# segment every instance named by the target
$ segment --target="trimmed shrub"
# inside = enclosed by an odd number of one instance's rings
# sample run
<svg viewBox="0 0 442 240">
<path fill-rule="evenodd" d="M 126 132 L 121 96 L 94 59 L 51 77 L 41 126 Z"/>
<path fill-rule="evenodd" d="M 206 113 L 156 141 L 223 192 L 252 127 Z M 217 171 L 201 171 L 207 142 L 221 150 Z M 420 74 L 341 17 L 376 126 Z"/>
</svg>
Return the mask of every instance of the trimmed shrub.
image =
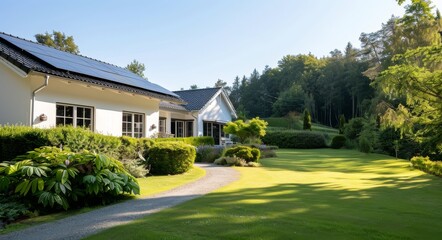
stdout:
<svg viewBox="0 0 442 240">
<path fill-rule="evenodd" d="M 121 144 L 121 140 L 117 137 L 101 135 L 82 128 L 66 127 L 60 127 L 48 129 L 41 129 L 22 126 L 2 126 L 0 129 L 0 162 L 13 160 L 16 156 L 25 154 L 28 151 L 44 146 L 54 146 L 61 147 L 65 149 L 69 149 L 74 152 L 79 152 L 83 150 L 88 150 L 94 152 L 99 152 L 119 159 L 119 148 Z"/>
<path fill-rule="evenodd" d="M 239 158 L 244 159 L 247 163 L 250 162 L 258 162 L 261 154 L 259 149 L 246 146 L 237 146 L 235 147 L 229 148 L 225 151 L 224 156 L 227 157 L 233 157 L 235 156 Z"/>
<path fill-rule="evenodd" d="M 220 158 L 225 148 L 226 147 L 220 146 L 215 146 L 205 145 L 201 145 L 203 146 L 198 146 L 196 152 L 196 157 L 195 162 L 200 162 L 213 163 L 215 159 Z"/>
<path fill-rule="evenodd" d="M 149 164 L 151 173 L 160 174 L 178 174 L 186 172 L 191 169 L 195 160 L 196 156 L 196 150 L 194 146 L 185 143 L 179 142 L 157 142 L 150 148 L 147 154 L 148 157 L 147 164 Z"/>
<path fill-rule="evenodd" d="M 411 163 L 413 167 L 423 171 L 430 174 L 437 176 L 442 176 L 442 161 L 432 161 L 427 157 L 417 156 L 412 158 L 411 159 Z"/>
<path fill-rule="evenodd" d="M 330 147 L 334 149 L 338 149 L 342 148 L 345 144 L 346 139 L 345 136 L 341 135 L 336 135 L 338 136 L 335 136 L 332 140 Z"/>
<path fill-rule="evenodd" d="M 157 138 L 152 140 L 155 142 L 183 142 L 192 145 L 196 147 L 204 145 L 214 145 L 214 141 L 213 137 L 207 136 L 201 136 L 197 137 L 193 137 L 177 138 Z"/>
<path fill-rule="evenodd" d="M 26 199 L 36 209 L 67 209 L 73 206 L 77 207 L 92 204 L 103 204 L 117 200 L 116 197 L 129 193 L 139 194 L 139 187 L 136 179 L 127 172 L 119 161 L 101 154 L 97 154 L 84 151 L 80 153 L 73 153 L 67 150 L 61 150 L 56 147 L 42 147 L 29 152 L 25 155 L 20 156 L 11 162 L 4 162 L 0 164 L 0 191 L 7 194 L 20 196 L 22 199 Z"/>
<path fill-rule="evenodd" d="M 50 143 L 46 136 L 46 130 L 40 129 L 34 129 L 30 127 L 22 126 L 0 126 L 0 162 L 13 160 L 16 156 L 24 154 L 28 151 L 32 150 L 41 146 L 50 145 Z"/>
<path fill-rule="evenodd" d="M 297 148 L 302 149 L 321 148 L 326 147 L 326 144 L 324 135 L 320 133 L 307 131 L 283 131 L 279 132 L 268 132 L 263 138 L 263 142 L 266 144 L 279 146 L 277 147 L 281 148 Z"/>
</svg>

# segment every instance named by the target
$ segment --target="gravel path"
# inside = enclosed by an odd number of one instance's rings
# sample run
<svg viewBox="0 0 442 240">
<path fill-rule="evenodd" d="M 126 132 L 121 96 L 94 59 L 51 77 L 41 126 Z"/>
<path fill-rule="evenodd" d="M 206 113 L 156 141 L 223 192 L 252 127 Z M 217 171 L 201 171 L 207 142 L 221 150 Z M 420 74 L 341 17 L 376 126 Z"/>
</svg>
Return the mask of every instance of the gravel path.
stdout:
<svg viewBox="0 0 442 240">
<path fill-rule="evenodd" d="M 0 235 L 0 239 L 46 239 L 79 239 L 111 227 L 127 223 L 133 220 L 162 210 L 201 196 L 211 192 L 232 182 L 239 178 L 239 173 L 232 168 L 226 167 L 221 167 L 209 164 L 195 164 L 206 170 L 206 175 L 202 178 L 189 184 L 158 194 L 146 198 L 127 201 L 98 209 L 93 211 L 73 216 L 52 222 L 34 226 L 20 231 L 14 232 L 4 235 Z"/>
</svg>

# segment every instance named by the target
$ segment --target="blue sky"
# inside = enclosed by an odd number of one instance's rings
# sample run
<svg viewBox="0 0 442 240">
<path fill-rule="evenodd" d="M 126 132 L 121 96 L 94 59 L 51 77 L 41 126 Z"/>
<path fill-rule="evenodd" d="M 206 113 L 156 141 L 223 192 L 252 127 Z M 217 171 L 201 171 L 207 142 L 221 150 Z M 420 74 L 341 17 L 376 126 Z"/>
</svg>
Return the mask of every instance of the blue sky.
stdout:
<svg viewBox="0 0 442 240">
<path fill-rule="evenodd" d="M 405 10 L 393 0 L 311 0 L 307 1 L 295 0 L 199 0 L 115 1 L 111 0 L 93 1 L 84 0 L 70 1 L 42 0 L 38 1 L 24 0 L 2 0 L 2 21 L 0 21 L 0 31 L 34 41 L 35 33 L 51 32 L 57 30 L 73 36 L 83 55 L 124 67 L 134 59 L 145 64 L 147 68 L 145 74 L 150 81 L 161 85 L 171 90 L 188 89 L 190 85 L 195 84 L 199 87 L 213 86 L 217 79 L 221 79 L 231 84 L 235 76 L 249 75 L 255 68 L 261 72 L 267 64 L 273 68 L 283 56 L 289 54 L 312 53 L 319 57 L 327 55 L 333 49 L 344 49 L 348 41 L 357 47 L 361 46 L 358 39 L 361 32 L 372 32 L 378 30 L 392 15 L 401 16 Z M 442 0 L 433 0 L 433 5 L 442 10 Z"/>
</svg>

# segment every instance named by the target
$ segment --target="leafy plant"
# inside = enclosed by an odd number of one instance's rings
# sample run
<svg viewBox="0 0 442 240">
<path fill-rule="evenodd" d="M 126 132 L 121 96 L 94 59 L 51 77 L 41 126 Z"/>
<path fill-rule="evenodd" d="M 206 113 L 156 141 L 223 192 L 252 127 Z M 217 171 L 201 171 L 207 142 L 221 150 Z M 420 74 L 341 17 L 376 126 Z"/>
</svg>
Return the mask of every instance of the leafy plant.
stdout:
<svg viewBox="0 0 442 240">
<path fill-rule="evenodd" d="M 331 145 L 330 147 L 335 149 L 339 149 L 343 147 L 345 144 L 346 139 L 345 136 L 342 135 L 339 135 L 335 136 L 332 140 Z"/>
<path fill-rule="evenodd" d="M 114 200 L 116 196 L 126 193 L 130 193 L 139 194 L 139 187 L 135 178 L 128 173 L 120 162 L 101 154 L 97 154 L 86 151 L 75 153 L 55 147 L 41 147 L 16 158 L 15 161 L 0 163 L 0 191 L 12 195 L 17 195 L 29 200 L 35 208 L 39 208 L 38 204 L 46 208 L 52 208 L 57 206 L 67 209 L 72 205 L 80 205 L 88 200 L 92 198 L 99 198 L 105 203 Z"/>
</svg>

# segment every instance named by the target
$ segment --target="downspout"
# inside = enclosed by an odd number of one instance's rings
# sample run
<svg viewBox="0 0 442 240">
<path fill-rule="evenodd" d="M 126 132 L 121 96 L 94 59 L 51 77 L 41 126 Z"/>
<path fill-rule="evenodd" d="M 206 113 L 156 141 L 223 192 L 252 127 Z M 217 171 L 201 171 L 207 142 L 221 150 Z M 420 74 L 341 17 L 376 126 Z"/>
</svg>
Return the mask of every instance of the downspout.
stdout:
<svg viewBox="0 0 442 240">
<path fill-rule="evenodd" d="M 48 86 L 48 82 L 50 77 L 51 76 L 47 75 L 46 76 L 44 84 L 40 86 L 32 92 L 31 112 L 30 121 L 30 126 L 32 127 L 34 125 L 33 123 L 35 103 L 35 99 L 36 93 L 37 93 L 43 89 Z"/>
</svg>

